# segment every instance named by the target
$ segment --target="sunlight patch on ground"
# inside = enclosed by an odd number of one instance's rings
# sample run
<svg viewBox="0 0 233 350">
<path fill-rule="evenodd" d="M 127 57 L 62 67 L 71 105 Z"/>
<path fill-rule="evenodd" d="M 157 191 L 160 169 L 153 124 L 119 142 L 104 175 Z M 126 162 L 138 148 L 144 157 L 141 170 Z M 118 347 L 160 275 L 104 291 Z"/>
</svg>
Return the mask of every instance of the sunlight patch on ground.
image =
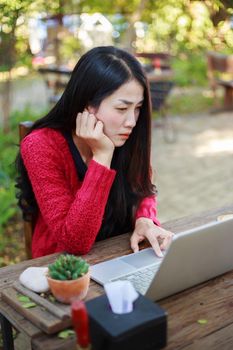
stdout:
<svg viewBox="0 0 233 350">
<path fill-rule="evenodd" d="M 201 144 L 202 145 L 197 146 L 194 152 L 197 157 L 201 157 L 214 155 L 222 153 L 233 154 L 233 138 L 231 137 L 232 138 L 216 139 L 206 139 L 206 141 Z"/>
</svg>

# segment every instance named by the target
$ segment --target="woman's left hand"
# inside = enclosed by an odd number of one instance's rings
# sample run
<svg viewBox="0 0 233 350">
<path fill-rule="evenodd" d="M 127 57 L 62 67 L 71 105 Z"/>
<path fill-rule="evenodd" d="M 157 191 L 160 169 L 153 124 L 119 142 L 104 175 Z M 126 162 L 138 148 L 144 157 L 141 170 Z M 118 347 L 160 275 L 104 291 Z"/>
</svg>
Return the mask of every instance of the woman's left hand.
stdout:
<svg viewBox="0 0 233 350">
<path fill-rule="evenodd" d="M 163 250 L 167 249 L 171 242 L 174 235 L 172 232 L 166 230 L 159 226 L 155 225 L 153 221 L 148 218 L 142 217 L 137 219 L 135 224 L 135 228 L 132 235 L 130 240 L 131 242 L 131 247 L 134 252 L 139 252 L 139 243 L 146 239 L 149 241 L 157 256 L 163 257 L 162 249 Z"/>
</svg>

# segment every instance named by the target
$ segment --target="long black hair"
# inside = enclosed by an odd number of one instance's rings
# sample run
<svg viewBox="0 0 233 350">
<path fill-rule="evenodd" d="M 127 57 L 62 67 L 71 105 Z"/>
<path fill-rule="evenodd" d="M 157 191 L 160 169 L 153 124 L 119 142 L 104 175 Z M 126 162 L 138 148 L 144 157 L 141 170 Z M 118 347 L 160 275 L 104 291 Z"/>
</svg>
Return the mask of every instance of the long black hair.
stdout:
<svg viewBox="0 0 233 350">
<path fill-rule="evenodd" d="M 70 133 L 75 130 L 77 113 L 82 112 L 88 106 L 98 108 L 103 100 L 125 83 L 134 79 L 143 87 L 144 98 L 137 123 L 130 137 L 123 146 L 115 149 L 113 156 L 111 167 L 117 170 L 117 174 L 113 184 L 105 211 L 103 223 L 99 234 L 97 238 L 101 239 L 116 233 L 122 233 L 132 230 L 134 225 L 134 217 L 136 209 L 142 199 L 148 196 L 154 195 L 156 191 L 155 187 L 151 182 L 150 154 L 151 148 L 151 109 L 150 96 L 147 79 L 141 66 L 134 56 L 123 50 L 110 46 L 93 48 L 81 57 L 75 67 L 65 90 L 60 99 L 48 114 L 35 122 L 30 132 L 36 129 L 47 127 Z M 25 219 L 32 214 L 36 214 L 38 208 L 30 182 L 20 154 L 19 152 L 16 162 L 19 174 L 16 185 L 20 190 L 17 196 Z"/>
</svg>

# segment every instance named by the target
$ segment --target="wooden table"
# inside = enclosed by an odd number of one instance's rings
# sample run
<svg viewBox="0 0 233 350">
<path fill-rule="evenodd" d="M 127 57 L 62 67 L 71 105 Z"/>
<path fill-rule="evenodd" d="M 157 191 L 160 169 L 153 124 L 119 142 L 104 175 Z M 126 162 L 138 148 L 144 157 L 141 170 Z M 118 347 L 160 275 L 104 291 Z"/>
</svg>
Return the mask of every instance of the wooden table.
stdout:
<svg viewBox="0 0 233 350">
<path fill-rule="evenodd" d="M 158 303 L 168 312 L 168 343 L 166 350 L 182 349 L 183 350 L 204 349 L 229 350 L 233 348 L 233 271 L 162 300 Z M 28 338 L 32 348 L 38 350 L 61 350 L 69 348 L 69 350 L 75 350 L 75 339 L 71 338 L 64 340 L 60 339 L 55 335 L 47 335 L 22 316 L 16 312 L 8 305 L 0 299 L 0 311 L 4 321 L 4 326 L 8 331 L 11 327 L 11 324 L 17 329 L 25 334 Z M 91 252 L 84 257 L 91 263 L 91 264 L 131 252 L 129 242 L 129 235 L 126 234 L 102 241 L 95 244 Z M 176 233 L 189 229 L 214 220 L 220 215 L 233 213 L 233 204 L 228 206 L 204 212 L 199 215 L 192 216 L 168 222 L 163 225 L 164 228 L 171 230 Z M 56 258 L 57 254 L 22 262 L 18 264 L 0 269 L 0 291 L 12 285 L 22 271 L 29 266 L 36 266 L 45 265 L 51 262 Z M 87 300 L 95 297 L 103 293 L 103 288 L 94 282 L 92 282 L 87 296 Z M 196 321 L 200 319 L 205 319 L 208 323 L 201 325 Z M 9 341 L 6 350 L 12 349 Z"/>
</svg>

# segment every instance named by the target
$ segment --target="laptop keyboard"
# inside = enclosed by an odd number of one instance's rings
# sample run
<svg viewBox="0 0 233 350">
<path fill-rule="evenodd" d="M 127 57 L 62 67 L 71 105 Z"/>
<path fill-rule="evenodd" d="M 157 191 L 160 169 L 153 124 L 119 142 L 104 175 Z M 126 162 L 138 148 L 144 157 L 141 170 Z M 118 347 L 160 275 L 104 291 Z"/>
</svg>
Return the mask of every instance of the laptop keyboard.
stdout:
<svg viewBox="0 0 233 350">
<path fill-rule="evenodd" d="M 159 269 L 160 263 L 156 263 L 145 268 L 141 269 L 129 274 L 119 277 L 112 279 L 111 282 L 117 281 L 120 280 L 127 280 L 131 282 L 137 291 L 143 295 L 145 294 L 154 276 L 156 271 Z"/>
</svg>

